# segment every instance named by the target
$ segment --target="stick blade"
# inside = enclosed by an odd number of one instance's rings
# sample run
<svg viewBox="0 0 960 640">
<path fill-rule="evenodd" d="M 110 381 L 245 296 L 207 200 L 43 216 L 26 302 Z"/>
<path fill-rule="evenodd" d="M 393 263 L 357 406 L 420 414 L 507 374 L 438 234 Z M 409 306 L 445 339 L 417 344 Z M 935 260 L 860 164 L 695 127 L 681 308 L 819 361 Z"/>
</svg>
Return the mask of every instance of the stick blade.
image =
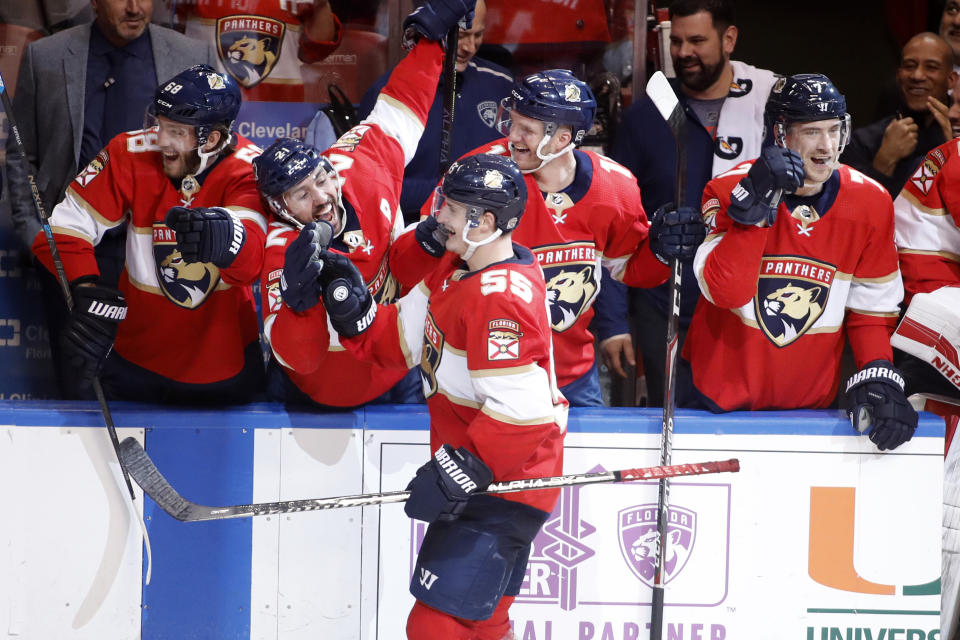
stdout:
<svg viewBox="0 0 960 640">
<path fill-rule="evenodd" d="M 672 115 L 679 105 L 679 101 L 675 93 L 665 75 L 660 71 L 656 71 L 650 78 L 646 87 L 646 92 L 665 120 L 669 121 Z"/>
<path fill-rule="evenodd" d="M 120 460 L 137 483 L 150 498 L 168 514 L 181 521 L 186 521 L 190 515 L 192 503 L 184 499 L 169 483 L 162 475 L 136 439 L 128 436 L 120 445 Z"/>
</svg>

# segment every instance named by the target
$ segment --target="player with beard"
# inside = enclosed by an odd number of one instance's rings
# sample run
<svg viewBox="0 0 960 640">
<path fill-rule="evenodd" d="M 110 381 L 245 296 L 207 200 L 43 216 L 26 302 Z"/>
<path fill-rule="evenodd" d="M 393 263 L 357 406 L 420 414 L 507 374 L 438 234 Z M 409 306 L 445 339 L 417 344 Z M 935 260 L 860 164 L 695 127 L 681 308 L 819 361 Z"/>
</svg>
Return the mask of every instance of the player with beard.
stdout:
<svg viewBox="0 0 960 640">
<path fill-rule="evenodd" d="M 532 249 L 545 273 L 555 351 L 557 376 L 562 391 L 572 406 L 601 406 L 602 401 L 592 335 L 589 328 L 599 287 L 601 265 L 617 278 L 634 286 L 656 286 L 669 276 L 668 262 L 673 256 L 692 255 L 705 232 L 697 210 L 686 211 L 687 217 L 663 215 L 648 225 L 635 181 L 624 167 L 599 154 L 577 148 L 592 125 L 597 103 L 588 85 L 566 70 L 556 69 L 528 75 L 516 81 L 510 95 L 502 101 L 497 126 L 505 136 L 471 152 L 510 156 L 524 174 L 528 192 L 540 195 L 528 199 L 523 221 L 514 234 L 514 240 Z M 429 214 L 429 201 L 420 212 Z"/>
<path fill-rule="evenodd" d="M 894 220 L 892 200 L 881 185 L 837 160 L 851 134 L 845 99 L 825 75 L 807 74 L 786 77 L 773 88 L 764 115 L 775 141 L 756 160 L 742 164 L 707 183 L 701 205 L 710 233 L 695 255 L 694 268 L 703 295 L 692 320 L 679 369 L 678 391 L 686 396 L 685 405 L 717 411 L 773 409 L 825 408 L 833 402 L 839 382 L 841 353 L 848 338 L 859 370 L 847 383 L 848 414 L 857 430 L 870 429 L 870 438 L 880 450 L 894 449 L 912 437 L 918 417 L 904 395 L 903 379 L 892 363 L 891 335 L 904 291 L 893 238 Z"/>
<path fill-rule="evenodd" d="M 351 407 L 379 399 L 384 402 L 423 402 L 418 374 L 407 376 L 408 367 L 381 368 L 370 360 L 359 360 L 341 347 L 337 332 L 329 326 L 326 309 L 320 298 L 319 272 L 313 259 L 316 243 L 331 244 L 331 251 L 347 257 L 355 264 L 377 303 L 389 304 L 399 297 L 401 286 L 412 287 L 439 262 L 437 258 L 444 253 L 443 241 L 432 236 L 437 222 L 429 219 L 410 232 L 410 244 L 394 243 L 404 230 L 402 214 L 398 209 L 405 165 L 414 155 L 434 99 L 442 65 L 443 53 L 438 41 L 473 5 L 472 0 L 430 0 L 425 9 L 444 13 L 427 23 L 423 12 L 410 15 L 404 25 L 425 36 L 397 66 L 380 93 L 370 116 L 347 132 L 330 148 L 322 152 L 297 140 L 279 139 L 253 162 L 259 188 L 276 219 L 270 224 L 261 286 L 263 290 L 264 332 L 273 352 L 268 374 L 270 397 L 281 401 L 313 403 L 328 407 Z M 330 235 L 323 243 L 320 234 Z"/>
<path fill-rule="evenodd" d="M 395 305 L 376 305 L 354 264 L 334 252 L 320 251 L 316 261 L 322 265 L 323 300 L 343 344 L 359 359 L 370 359 L 382 367 L 422 367 L 430 421 L 432 459 L 422 466 L 408 486 L 407 515 L 428 523 L 409 588 L 416 601 L 406 623 L 407 638 L 418 640 L 503 640 L 511 637 L 508 611 L 524 580 L 531 543 L 557 501 L 559 489 L 494 496 L 473 495 L 491 482 L 561 474 L 567 406 L 556 388 L 544 278 L 535 255 L 512 239 L 526 214 L 527 183 L 515 163 L 504 155 L 476 154 L 457 160 L 444 176 L 432 202 L 432 216 L 444 233 L 447 252 L 438 267 Z"/>
<path fill-rule="evenodd" d="M 670 81 L 686 113 L 686 203 L 694 210 L 709 179 L 759 154 L 764 139 L 763 112 L 765 101 L 777 77 L 771 72 L 731 59 L 739 35 L 731 0 L 679 0 L 670 5 L 670 55 L 678 77 Z M 621 376 L 626 373 L 623 363 L 634 364 L 634 348 L 628 318 L 632 319 L 646 377 L 650 404 L 662 402 L 669 291 L 667 286 L 631 291 L 629 314 L 625 287 L 605 276 L 596 307 L 594 326 L 599 336 L 601 357 Z M 653 212 L 675 201 L 676 169 L 676 144 L 672 132 L 651 100 L 645 96 L 625 110 L 610 156 L 628 168 L 637 178 L 645 211 Z M 679 332 L 680 347 L 700 294 L 691 267 L 691 259 L 681 260 L 682 284 Z"/>
<path fill-rule="evenodd" d="M 74 368 L 77 395 L 89 394 L 91 379 L 99 372 L 107 397 L 158 402 L 248 402 L 264 382 L 255 306 L 251 286 L 262 270 L 266 225 L 250 164 L 261 150 L 231 130 L 241 104 L 240 91 L 231 78 L 206 65 L 193 66 L 159 85 L 149 109 L 147 128 L 117 135 L 68 187 L 65 198 L 54 209 L 49 220 L 75 303 L 61 344 Z M 129 217 L 125 263 L 118 290 L 100 285 L 93 249 L 107 231 Z M 42 231 L 34 241 L 33 251 L 48 270 L 56 269 Z"/>
</svg>

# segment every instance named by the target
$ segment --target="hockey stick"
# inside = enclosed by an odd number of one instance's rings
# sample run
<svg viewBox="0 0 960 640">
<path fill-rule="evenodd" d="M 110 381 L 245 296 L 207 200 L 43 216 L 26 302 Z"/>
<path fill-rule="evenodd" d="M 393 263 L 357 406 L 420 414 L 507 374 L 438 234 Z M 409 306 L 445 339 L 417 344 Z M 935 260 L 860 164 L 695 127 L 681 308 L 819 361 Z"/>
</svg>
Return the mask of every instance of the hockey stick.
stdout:
<svg viewBox="0 0 960 640">
<path fill-rule="evenodd" d="M 11 135 L 15 140 L 18 151 L 24 164 L 24 169 L 29 183 L 35 209 L 40 220 L 49 250 L 56 269 L 56 276 L 61 287 L 68 311 L 73 311 L 74 303 L 62 261 L 53 235 L 48 216 L 44 208 L 35 179 L 30 168 L 25 148 L 14 116 L 12 104 L 3 79 L 0 74 L 0 99 L 7 116 Z M 137 500 L 126 468 L 122 464 L 119 441 L 114 423 L 99 379 L 95 377 L 93 381 L 93 388 L 101 409 L 109 436 L 132 501 Z"/>
<path fill-rule="evenodd" d="M 454 25 L 448 32 L 446 38 L 446 48 L 443 66 L 442 75 L 446 91 L 443 97 L 442 126 L 440 144 L 439 172 L 441 178 L 446 172 L 453 160 L 451 157 L 452 145 L 451 141 L 456 92 L 456 62 L 459 37 L 459 25 Z"/>
<path fill-rule="evenodd" d="M 167 481 L 135 438 L 129 437 L 121 445 L 121 455 L 132 476 L 150 498 L 168 514 L 182 522 L 192 522 L 257 516 L 281 513 L 322 510 L 403 502 L 408 499 L 410 491 L 397 491 L 337 497 L 225 506 L 208 506 L 196 504 L 182 497 Z M 739 471 L 739 463 L 737 459 L 722 461 L 672 465 L 518 480 L 491 484 L 484 493 L 494 494 L 600 483 L 637 481 L 669 477 Z"/>
<path fill-rule="evenodd" d="M 673 419 L 676 405 L 676 373 L 680 303 L 681 267 L 678 258 L 671 259 L 671 286 L 669 300 L 669 315 L 666 340 L 666 354 L 661 444 L 661 465 L 670 465 L 672 454 Z M 685 204 L 686 165 L 686 144 L 685 140 L 686 118 L 683 108 L 663 73 L 657 70 L 647 84 L 647 94 L 670 127 L 676 142 L 677 159 L 676 168 L 675 204 L 679 208 Z M 669 479 L 665 477 L 659 480 L 656 558 L 653 585 L 650 632 L 650 640 L 661 640 L 662 636 L 664 601 L 665 548 L 669 506 Z"/>
</svg>

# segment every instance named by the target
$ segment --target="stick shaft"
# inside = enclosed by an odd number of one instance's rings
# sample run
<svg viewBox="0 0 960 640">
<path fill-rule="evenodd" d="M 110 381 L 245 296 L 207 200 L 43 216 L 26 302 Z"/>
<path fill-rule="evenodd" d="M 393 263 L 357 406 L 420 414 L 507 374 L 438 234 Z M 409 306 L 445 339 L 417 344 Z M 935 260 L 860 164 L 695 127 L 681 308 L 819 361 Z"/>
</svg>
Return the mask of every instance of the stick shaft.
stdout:
<svg viewBox="0 0 960 640">
<path fill-rule="evenodd" d="M 446 48 L 442 71 L 445 91 L 443 98 L 442 126 L 441 130 L 439 171 L 441 178 L 445 173 L 454 159 L 451 157 L 452 149 L 452 129 L 454 118 L 456 91 L 456 60 L 459 35 L 459 27 L 455 24 L 448 32 L 446 38 Z"/>
<path fill-rule="evenodd" d="M 121 455 L 133 478 L 161 508 L 173 517 L 186 522 L 225 519 L 284 513 L 386 504 L 406 501 L 410 494 L 406 491 L 397 491 L 325 498 L 223 506 L 207 506 L 197 504 L 185 499 L 173 488 L 134 438 L 127 438 L 121 445 Z M 494 494 L 533 490 L 552 489 L 567 486 L 601 483 L 639 481 L 670 477 L 739 471 L 739 464 L 736 458 L 732 460 L 650 467 L 509 481 L 491 484 L 484 493 Z"/>
<path fill-rule="evenodd" d="M 72 312 L 74 304 L 69 284 L 47 214 L 43 205 L 35 179 L 33 175 L 20 132 L 15 117 L 11 100 L 2 76 L 0 76 L 0 100 L 7 115 L 11 135 L 15 140 L 19 154 L 24 164 L 24 171 L 29 182 L 35 210 L 40 221 L 56 272 L 56 276 L 60 285 L 68 310 Z M 98 377 L 94 378 L 92 383 L 116 457 L 120 464 L 124 479 L 131 498 L 135 500 L 135 495 L 129 475 L 120 458 L 120 445 L 113 419 Z"/>
</svg>

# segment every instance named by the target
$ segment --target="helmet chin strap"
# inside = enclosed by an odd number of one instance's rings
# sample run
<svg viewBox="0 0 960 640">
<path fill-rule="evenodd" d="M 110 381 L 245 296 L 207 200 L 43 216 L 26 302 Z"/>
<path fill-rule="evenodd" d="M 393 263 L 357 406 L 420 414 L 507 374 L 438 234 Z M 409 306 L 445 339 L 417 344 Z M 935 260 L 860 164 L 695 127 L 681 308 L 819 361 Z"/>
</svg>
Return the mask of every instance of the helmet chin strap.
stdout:
<svg viewBox="0 0 960 640">
<path fill-rule="evenodd" d="M 484 239 L 478 242 L 468 239 L 468 233 L 473 229 L 479 227 L 479 214 L 474 217 L 470 218 L 464 226 L 461 233 L 461 240 L 467 245 L 467 249 L 460 256 L 464 261 L 468 261 L 474 254 L 477 248 L 491 243 L 501 236 L 503 232 L 502 229 L 497 229 Z"/>
<path fill-rule="evenodd" d="M 200 160 L 198 169 L 192 174 L 188 174 L 194 177 L 203 173 L 208 167 L 212 160 L 216 158 L 219 154 L 232 140 L 233 133 L 227 133 L 219 144 L 210 151 L 203 151 L 203 147 L 206 143 L 208 138 L 205 135 L 203 142 L 196 150 Z"/>
<path fill-rule="evenodd" d="M 540 170 L 553 160 L 569 152 L 574 149 L 576 145 L 572 142 L 562 149 L 554 153 L 544 155 L 542 152 L 544 147 L 552 138 L 554 134 L 545 134 L 537 147 L 535 152 L 537 156 L 541 161 L 539 165 L 535 168 L 525 170 L 521 169 L 521 173 L 526 174 L 534 173 Z M 515 146 L 511 141 L 507 143 L 512 156 Z"/>
</svg>

